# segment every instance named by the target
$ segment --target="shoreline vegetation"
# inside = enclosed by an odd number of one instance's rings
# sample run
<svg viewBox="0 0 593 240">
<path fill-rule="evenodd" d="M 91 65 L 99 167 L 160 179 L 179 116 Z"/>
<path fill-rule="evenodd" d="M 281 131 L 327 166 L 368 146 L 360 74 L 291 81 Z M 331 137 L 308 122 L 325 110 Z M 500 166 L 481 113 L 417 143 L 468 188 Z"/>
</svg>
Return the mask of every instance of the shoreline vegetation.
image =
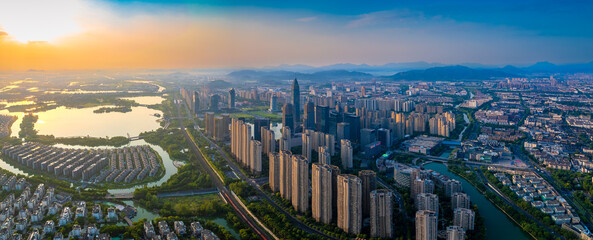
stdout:
<svg viewBox="0 0 593 240">
<path fill-rule="evenodd" d="M 129 106 L 118 106 L 114 107 L 102 107 L 92 111 L 94 112 L 92 113 L 99 113 L 97 114 L 103 113 L 118 112 L 125 113 L 133 111 L 131 110 L 133 109 Z"/>
</svg>

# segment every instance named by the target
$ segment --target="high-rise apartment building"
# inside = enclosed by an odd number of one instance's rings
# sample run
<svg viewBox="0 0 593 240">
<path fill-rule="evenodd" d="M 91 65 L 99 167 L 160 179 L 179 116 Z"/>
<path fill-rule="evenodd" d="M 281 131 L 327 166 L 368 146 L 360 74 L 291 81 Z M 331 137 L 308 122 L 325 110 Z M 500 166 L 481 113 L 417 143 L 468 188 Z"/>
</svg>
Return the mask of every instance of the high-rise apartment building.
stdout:
<svg viewBox="0 0 593 240">
<path fill-rule="evenodd" d="M 305 156 L 301 155 L 293 155 L 292 158 L 292 204 L 295 210 L 304 213 L 309 210 L 309 186 L 310 188 L 309 179 L 309 160 Z"/>
<path fill-rule="evenodd" d="M 332 173 L 333 169 L 328 165 L 320 163 L 312 163 L 312 177 L 311 181 L 312 185 L 312 216 L 316 221 L 321 222 L 327 224 L 331 223 L 332 219 L 333 198 L 335 197 L 332 193 L 333 186 L 332 183 Z"/>
<path fill-rule="evenodd" d="M 358 176 L 361 180 L 362 186 L 362 208 L 363 218 L 370 216 L 370 193 L 375 190 L 376 190 L 377 183 L 376 174 L 374 171 L 370 170 L 363 170 L 359 171 Z"/>
<path fill-rule="evenodd" d="M 269 152 L 268 154 L 269 158 L 269 186 L 272 192 L 276 192 L 280 191 L 280 175 L 281 171 L 280 156 L 278 153 L 273 152 Z"/>
<path fill-rule="evenodd" d="M 371 237 L 376 238 L 391 238 L 393 233 L 392 232 L 393 206 L 393 193 L 386 189 L 372 190 L 370 194 L 370 215 L 371 233 Z"/>
<path fill-rule="evenodd" d="M 457 208 L 470 208 L 470 196 L 465 193 L 458 192 L 451 194 L 451 207 L 453 210 Z"/>
<path fill-rule="evenodd" d="M 428 210 L 433 211 L 438 214 L 439 212 L 439 199 L 437 195 L 436 194 L 428 193 L 421 193 L 416 195 L 415 200 L 415 205 L 417 210 Z"/>
<path fill-rule="evenodd" d="M 349 169 L 353 168 L 353 147 L 350 141 L 342 138 L 341 143 L 341 159 L 342 167 L 345 169 Z"/>
<path fill-rule="evenodd" d="M 289 151 L 283 150 L 279 152 L 279 161 L 280 165 L 279 170 L 280 170 L 279 183 L 280 183 L 279 190 L 282 198 L 289 200 L 292 200 L 292 153 Z"/>
<path fill-rule="evenodd" d="M 337 195 L 338 227 L 351 234 L 359 234 L 362 227 L 362 207 L 361 203 L 362 199 L 362 183 L 359 177 L 348 174 L 342 174 L 337 176 Z"/>
<path fill-rule="evenodd" d="M 475 215 L 474 211 L 470 209 L 464 208 L 457 208 L 454 210 L 453 223 L 455 226 L 459 226 L 466 230 L 474 230 Z"/>
<path fill-rule="evenodd" d="M 437 223 L 438 217 L 436 212 L 425 210 L 421 210 L 416 212 L 415 220 L 416 224 L 416 240 L 437 240 L 437 233 L 438 227 Z"/>
</svg>

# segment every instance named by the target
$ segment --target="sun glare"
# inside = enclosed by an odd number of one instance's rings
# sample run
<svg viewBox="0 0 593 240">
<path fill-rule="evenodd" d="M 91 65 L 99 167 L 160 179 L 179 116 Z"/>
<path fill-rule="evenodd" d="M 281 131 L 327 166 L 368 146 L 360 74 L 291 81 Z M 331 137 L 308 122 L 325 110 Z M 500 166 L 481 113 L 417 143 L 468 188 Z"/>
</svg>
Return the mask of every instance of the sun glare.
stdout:
<svg viewBox="0 0 593 240">
<path fill-rule="evenodd" d="M 54 0 L 50 1 L 44 0 L 20 0 L 0 3 L 0 30 L 6 32 L 10 38 L 23 43 L 34 41 L 42 41 L 51 42 L 70 34 L 80 31 L 80 27 L 77 21 L 77 17 L 81 14 L 83 6 L 78 0 Z"/>
</svg>

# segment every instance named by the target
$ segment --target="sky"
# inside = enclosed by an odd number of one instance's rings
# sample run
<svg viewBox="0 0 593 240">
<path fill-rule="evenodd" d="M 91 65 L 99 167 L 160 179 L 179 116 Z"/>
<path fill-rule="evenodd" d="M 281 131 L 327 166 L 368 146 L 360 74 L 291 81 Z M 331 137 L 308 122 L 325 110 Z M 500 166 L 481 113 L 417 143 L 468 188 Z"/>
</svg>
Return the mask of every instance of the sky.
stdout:
<svg viewBox="0 0 593 240">
<path fill-rule="evenodd" d="M 506 1 L 476 0 L 430 1 L 354 1 L 344 0 L 314 1 L 310 0 L 290 1 L 252 1 L 230 0 L 223 1 L 141 0 L 32 0 L 7 1 L 1 0 L 0 5 L 0 70 L 151 69 L 253 68 L 285 64 L 304 64 L 316 66 L 340 63 L 369 64 L 376 65 L 390 63 L 423 61 L 450 64 L 476 63 L 496 65 L 516 64 L 525 65 L 546 61 L 560 63 L 593 62 L 593 1 L 552 1 L 542 0 Z"/>
</svg>

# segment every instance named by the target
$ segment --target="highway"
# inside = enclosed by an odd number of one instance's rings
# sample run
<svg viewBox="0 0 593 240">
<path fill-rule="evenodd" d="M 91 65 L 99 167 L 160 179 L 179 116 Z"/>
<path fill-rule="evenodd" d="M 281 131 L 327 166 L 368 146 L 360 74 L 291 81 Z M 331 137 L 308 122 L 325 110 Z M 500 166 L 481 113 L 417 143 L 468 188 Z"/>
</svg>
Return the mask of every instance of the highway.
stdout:
<svg viewBox="0 0 593 240">
<path fill-rule="evenodd" d="M 200 136 L 207 140 L 209 142 L 210 146 L 215 148 L 225 160 L 229 166 L 235 173 L 238 177 L 246 182 L 250 185 L 254 187 L 257 192 L 259 197 L 265 200 L 283 214 L 290 220 L 293 225 L 302 230 L 310 234 L 320 235 L 322 237 L 328 239 L 336 239 L 316 229 L 310 227 L 303 223 L 298 219 L 285 210 L 282 206 L 279 205 L 265 193 L 255 181 L 251 179 L 242 172 L 235 162 L 228 158 L 228 157 L 220 147 L 204 135 L 202 131 L 200 131 L 196 121 L 192 118 L 189 110 L 187 107 L 187 105 L 181 102 L 185 109 L 186 115 L 193 121 L 195 129 L 197 129 Z M 196 143 L 192 140 L 191 148 L 198 148 Z M 212 171 L 212 167 L 208 164 L 205 164 L 211 169 Z M 177 108 L 179 108 L 179 104 L 176 104 Z M 178 112 L 180 117 L 181 112 Z M 184 131 L 186 134 L 187 136 L 187 131 Z M 216 171 L 216 175 L 218 174 Z"/>
<path fill-rule="evenodd" d="M 223 180 L 213 168 L 208 163 L 203 157 L 196 143 L 186 130 L 183 124 L 182 118 L 178 118 L 181 129 L 185 136 L 186 140 L 190 147 L 197 157 L 199 166 L 209 174 L 213 183 L 224 198 L 225 201 L 230 204 L 240 218 L 244 222 L 262 239 L 279 239 L 257 219 L 253 217 L 242 203 L 224 184 Z M 178 100 L 175 99 L 177 111 L 177 115 L 181 116 Z"/>
</svg>

